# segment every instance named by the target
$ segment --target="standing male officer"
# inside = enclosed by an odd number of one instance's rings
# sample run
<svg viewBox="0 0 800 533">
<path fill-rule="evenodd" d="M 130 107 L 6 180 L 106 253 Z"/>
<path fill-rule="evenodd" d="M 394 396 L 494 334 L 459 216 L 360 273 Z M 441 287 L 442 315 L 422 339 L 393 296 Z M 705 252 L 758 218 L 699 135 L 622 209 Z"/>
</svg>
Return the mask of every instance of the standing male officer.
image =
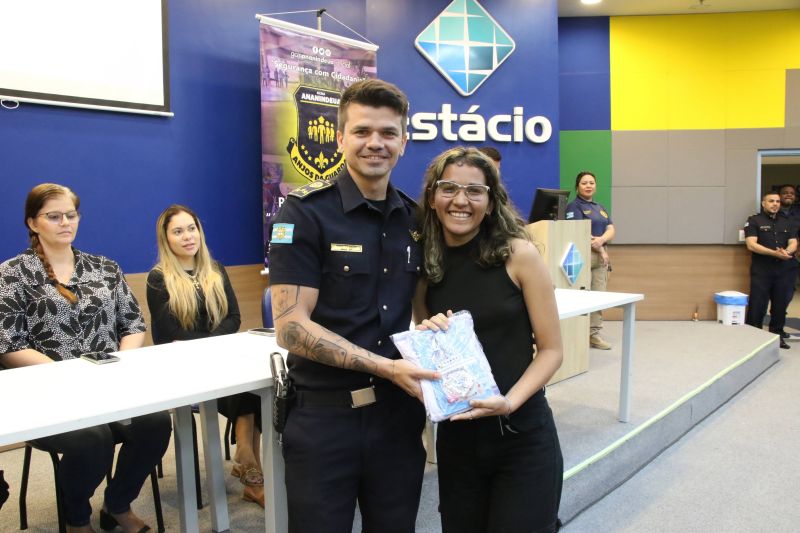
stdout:
<svg viewBox="0 0 800 533">
<path fill-rule="evenodd" d="M 761 329 L 768 303 L 771 303 L 770 331 L 779 335 L 781 348 L 788 350 L 789 346 L 780 335 L 784 327 L 787 307 L 790 300 L 788 296 L 797 275 L 798 265 L 793 256 L 797 248 L 798 224 L 793 220 L 778 214 L 781 204 L 780 194 L 771 191 L 762 197 L 762 212 L 749 217 L 745 225 L 746 247 L 752 252 L 750 297 L 746 320 L 747 324 Z"/>
<path fill-rule="evenodd" d="M 786 184 L 779 187 L 780 202 L 780 213 L 790 218 L 800 219 L 800 207 L 795 205 L 796 199 L 796 190 L 794 185 L 790 184 Z"/>
<path fill-rule="evenodd" d="M 779 191 L 781 204 L 778 216 L 784 216 L 795 222 L 800 229 L 800 207 L 795 204 L 796 200 L 796 189 L 794 185 L 790 184 L 784 184 L 779 187 Z M 798 281 L 796 278 L 793 284 L 788 288 L 787 297 L 787 308 L 794 296 L 796 286 Z M 783 339 L 791 337 L 782 329 L 779 333 Z M 795 260 L 800 260 L 796 253 Z M 800 235 L 797 236 L 800 240 Z"/>
<path fill-rule="evenodd" d="M 389 336 L 409 328 L 412 296 L 419 280 L 421 261 L 414 201 L 390 184 L 390 174 L 406 146 L 407 98 L 398 87 L 378 79 L 354 83 L 342 95 L 339 107 L 337 139 L 348 169 L 334 182 L 313 182 L 291 192 L 274 221 L 269 259 L 274 315 L 278 343 L 289 351 L 289 374 L 296 386 L 296 402 L 289 414 L 283 437 L 290 531 L 309 533 L 350 533 L 357 500 L 366 532 L 414 532 L 425 461 L 421 437 L 425 420 L 419 379 L 438 379 L 437 373 L 420 369 L 401 359 Z"/>
</svg>

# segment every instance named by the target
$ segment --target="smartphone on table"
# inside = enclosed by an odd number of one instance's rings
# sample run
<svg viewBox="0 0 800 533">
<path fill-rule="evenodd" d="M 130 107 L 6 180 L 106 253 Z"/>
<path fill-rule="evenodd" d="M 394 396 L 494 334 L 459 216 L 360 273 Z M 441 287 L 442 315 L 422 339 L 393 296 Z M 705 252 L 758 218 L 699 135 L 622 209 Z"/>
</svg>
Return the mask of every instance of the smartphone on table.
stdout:
<svg viewBox="0 0 800 533">
<path fill-rule="evenodd" d="M 104 364 L 119 361 L 119 357 L 109 353 L 101 352 L 88 352 L 81 355 L 80 357 L 95 364 Z"/>
<path fill-rule="evenodd" d="M 250 333 L 259 335 L 270 336 L 275 336 L 275 328 L 260 327 L 258 328 L 252 328 L 247 331 Z"/>
</svg>

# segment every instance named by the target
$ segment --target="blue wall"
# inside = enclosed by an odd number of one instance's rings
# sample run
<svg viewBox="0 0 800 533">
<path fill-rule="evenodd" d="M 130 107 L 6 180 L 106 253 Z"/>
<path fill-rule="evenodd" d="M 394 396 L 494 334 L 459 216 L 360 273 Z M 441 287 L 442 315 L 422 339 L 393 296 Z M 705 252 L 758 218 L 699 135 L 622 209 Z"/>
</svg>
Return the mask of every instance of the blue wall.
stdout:
<svg viewBox="0 0 800 533">
<path fill-rule="evenodd" d="M 559 45 L 560 130 L 610 130 L 610 75 L 609 52 L 609 17 L 582 17 L 580 18 L 566 18 L 558 20 Z"/>
<path fill-rule="evenodd" d="M 0 229 L 0 262 L 27 247 L 27 233 L 22 223 L 25 194 L 36 184 L 47 181 L 68 185 L 81 197 L 83 217 L 75 245 L 80 249 L 109 256 L 119 262 L 127 273 L 148 271 L 156 259 L 155 222 L 159 213 L 172 202 L 188 204 L 201 215 L 213 255 L 228 265 L 260 263 L 263 259 L 261 212 L 259 69 L 258 24 L 254 14 L 317 8 L 311 1 L 268 1 L 170 0 L 169 9 L 171 99 L 174 118 L 164 118 L 26 104 L 13 112 L 0 108 Z M 358 31 L 365 32 L 363 0 L 338 0 L 333 15 Z M 314 14 L 294 15 L 283 19 L 314 26 Z M 329 18 L 325 27 L 334 30 Z"/>
<path fill-rule="evenodd" d="M 28 244 L 22 219 L 25 194 L 36 184 L 49 180 L 70 186 L 81 196 L 83 217 L 76 247 L 116 259 L 127 273 L 147 271 L 156 259 L 154 220 L 170 202 L 186 203 L 200 213 L 213 254 L 228 265 L 262 262 L 258 29 L 254 14 L 318 8 L 318 4 L 305 0 L 256 1 L 170 0 L 169 9 L 171 97 L 174 119 L 25 104 L 15 111 L 0 109 L 0 228 L 0 261 L 16 254 Z M 465 112 L 471 104 L 480 104 L 481 115 L 510 114 L 514 106 L 524 106 L 525 116 L 544 115 L 551 120 L 555 134 L 544 146 L 528 143 L 497 145 L 504 153 L 503 172 L 517 206 L 526 214 L 535 187 L 558 185 L 558 82 L 557 17 L 555 0 L 484 0 L 483 5 L 517 42 L 517 50 L 475 94 L 465 99 L 458 95 L 412 46 L 415 36 L 450 2 L 446 1 L 339 0 L 329 7 L 331 14 L 381 46 L 378 56 L 379 75 L 400 85 L 410 95 L 413 111 L 438 111 L 444 101 L 452 104 L 455 112 Z M 393 177 L 396 183 L 414 197 L 418 194 L 425 165 L 451 142 L 412 142 Z M 313 13 L 279 18 L 313 27 Z M 353 36 L 326 17 L 323 29 L 348 36 Z"/>
<path fill-rule="evenodd" d="M 540 115 L 547 117 L 553 124 L 553 136 L 546 144 L 534 144 L 529 142 L 500 144 L 487 140 L 486 144 L 495 146 L 502 152 L 502 175 L 513 200 L 523 215 L 527 216 L 536 187 L 557 187 L 559 182 L 558 157 L 558 45 L 556 0 L 505 0 L 483 1 L 482 5 L 516 42 L 516 50 L 482 86 L 469 97 L 461 97 L 414 47 L 414 39 L 450 2 L 450 0 L 402 2 L 391 0 L 367 0 L 367 17 L 368 37 L 381 47 L 378 52 L 378 70 L 380 77 L 396 83 L 409 95 L 412 113 L 423 111 L 439 111 L 443 102 L 452 104 L 454 112 L 466 113 L 471 105 L 480 104 L 478 113 L 486 118 L 498 114 L 511 114 L 514 106 L 523 106 L 525 118 Z M 425 168 L 434 156 L 457 143 L 440 140 L 411 142 L 392 177 L 393 182 L 415 197 L 419 195 Z"/>
</svg>

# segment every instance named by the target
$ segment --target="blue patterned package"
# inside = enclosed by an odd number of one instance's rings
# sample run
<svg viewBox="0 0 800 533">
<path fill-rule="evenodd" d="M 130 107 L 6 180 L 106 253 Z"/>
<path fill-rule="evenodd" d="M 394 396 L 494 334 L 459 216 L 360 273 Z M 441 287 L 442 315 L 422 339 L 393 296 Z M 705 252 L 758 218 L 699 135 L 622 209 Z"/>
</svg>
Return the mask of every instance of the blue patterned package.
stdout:
<svg viewBox="0 0 800 533">
<path fill-rule="evenodd" d="M 474 332 L 473 320 L 469 311 L 461 311 L 450 317 L 448 331 L 413 330 L 401 332 L 390 336 L 404 358 L 423 368 L 438 371 L 442 377 L 439 381 L 422 380 L 422 386 L 424 401 L 428 415 L 432 421 L 438 422 L 470 409 L 469 401 L 475 399 L 484 399 L 500 394 L 479 340 Z"/>
</svg>

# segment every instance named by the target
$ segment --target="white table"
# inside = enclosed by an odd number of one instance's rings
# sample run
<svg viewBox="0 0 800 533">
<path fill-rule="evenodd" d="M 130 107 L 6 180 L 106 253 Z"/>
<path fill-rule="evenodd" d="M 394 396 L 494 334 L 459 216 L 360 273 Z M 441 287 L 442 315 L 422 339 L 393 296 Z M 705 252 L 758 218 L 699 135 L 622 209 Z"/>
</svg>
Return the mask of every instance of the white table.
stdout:
<svg viewBox="0 0 800 533">
<path fill-rule="evenodd" d="M 0 372 L 0 405 L 5 406 L 0 421 L 0 446 L 24 441 L 173 408 L 178 490 L 181 497 L 180 522 L 182 531 L 195 532 L 199 529 L 196 509 L 191 424 L 191 404 L 200 403 L 201 423 L 213 531 L 227 531 L 229 526 L 216 399 L 241 392 L 252 392 L 260 395 L 262 403 L 262 426 L 265 430 L 262 456 L 265 473 L 280 481 L 277 490 L 274 483 L 265 483 L 267 531 L 278 533 L 286 530 L 286 505 L 281 454 L 276 451 L 268 389 L 272 384 L 268 355 L 277 348 L 274 338 L 245 333 L 143 348 L 118 353 L 121 361 L 99 366 L 79 359 Z M 283 511 L 276 517 L 275 508 Z"/>
<path fill-rule="evenodd" d="M 632 362 L 634 337 L 635 303 L 644 299 L 643 294 L 575 290 L 569 289 L 555 289 L 556 299 L 560 319 L 565 319 L 615 307 L 623 307 L 623 330 L 619 408 L 618 417 L 621 422 L 628 422 L 630 418 L 630 384 L 632 373 Z"/>
<path fill-rule="evenodd" d="M 219 532 L 229 530 L 229 525 L 216 403 L 217 398 L 244 392 L 253 392 L 261 396 L 263 437 L 262 461 L 265 477 L 265 519 L 267 533 L 282 533 L 288 530 L 287 503 L 284 480 L 284 464 L 272 423 L 270 389 L 273 383 L 269 367 L 269 353 L 280 350 L 273 337 L 241 333 L 231 335 L 143 348 L 119 353 L 121 362 L 97 366 L 79 359 L 0 372 L 0 406 L 22 405 L 25 409 L 5 409 L 0 421 L 0 446 L 173 408 L 178 487 L 183 502 L 180 508 L 181 531 L 198 532 L 191 427 L 191 404 L 200 402 L 202 433 L 213 530 Z M 629 420 L 632 352 L 634 336 L 635 302 L 642 300 L 644 295 L 555 289 L 560 320 L 617 306 L 624 307 L 623 341 L 619 417 L 624 423 Z"/>
</svg>

